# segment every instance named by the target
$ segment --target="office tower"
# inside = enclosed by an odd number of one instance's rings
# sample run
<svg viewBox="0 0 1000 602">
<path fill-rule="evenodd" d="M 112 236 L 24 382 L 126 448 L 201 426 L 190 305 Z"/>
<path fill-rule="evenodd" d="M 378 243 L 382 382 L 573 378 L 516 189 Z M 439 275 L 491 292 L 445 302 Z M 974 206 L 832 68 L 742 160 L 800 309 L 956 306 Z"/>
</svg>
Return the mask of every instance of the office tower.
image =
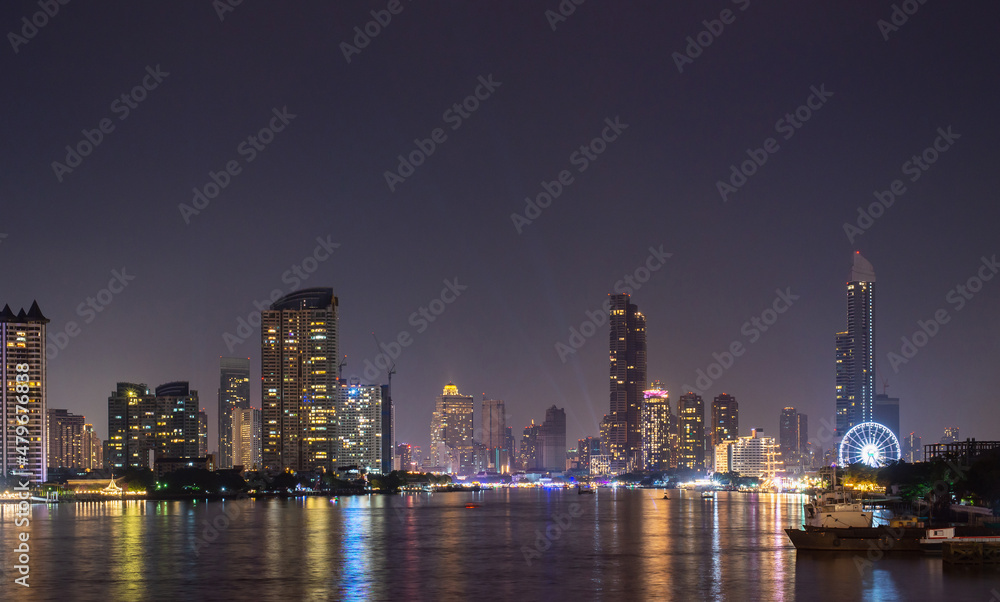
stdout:
<svg viewBox="0 0 1000 602">
<path fill-rule="evenodd" d="M 579 461 L 579 468 L 587 474 L 590 470 L 590 457 L 601 454 L 600 441 L 599 437 L 588 437 L 578 440 L 578 446 L 577 446 Z"/>
<path fill-rule="evenodd" d="M 331 471 L 336 467 L 337 424 L 336 407 L 339 393 L 338 372 L 338 353 L 337 300 L 331 288 L 310 288 L 291 293 L 276 301 L 261 314 L 262 374 L 263 461 L 265 469 L 271 472 L 310 470 Z"/>
<path fill-rule="evenodd" d="M 230 468 L 242 466 L 243 470 L 259 470 L 262 465 L 262 412 L 259 408 L 248 407 L 232 409 L 231 430 L 229 437 L 231 452 L 229 463 Z"/>
<path fill-rule="evenodd" d="M 714 398 L 712 406 L 711 444 L 714 449 L 720 442 L 737 439 L 739 435 L 738 402 L 736 398 L 726 393 L 722 394 Z"/>
<path fill-rule="evenodd" d="M 383 388 L 379 385 L 364 385 L 352 378 L 343 394 L 337 413 L 339 425 L 338 466 L 341 470 L 346 467 L 356 467 L 367 472 L 383 473 L 382 452 L 382 402 Z"/>
<path fill-rule="evenodd" d="M 952 443 L 960 441 L 959 427 L 955 426 L 953 427 L 946 427 L 944 430 L 944 434 L 940 441 L 943 444 Z"/>
<path fill-rule="evenodd" d="M 4 424 L 0 438 L 4 476 L 15 474 L 37 485 L 47 480 L 47 383 L 46 326 L 49 321 L 41 312 L 34 300 L 27 313 L 23 308 L 15 315 L 7 304 L 0 313 L 0 370 L 2 374 L 2 412 Z M 28 432 L 17 433 L 17 426 L 24 426 Z"/>
<path fill-rule="evenodd" d="M 506 446 L 506 428 L 505 405 L 502 400 L 490 400 L 483 398 L 482 403 L 482 422 L 483 442 L 489 456 L 487 463 L 488 469 L 500 472 L 504 472 L 501 468 L 504 463 L 502 457 L 507 458 L 510 450 Z"/>
<path fill-rule="evenodd" d="M 608 437 L 602 437 L 607 454 L 611 456 L 611 472 L 617 473 L 640 468 L 642 453 L 640 419 L 643 393 L 646 388 L 646 345 L 645 318 L 631 302 L 628 294 L 610 295 L 609 325 L 610 375 L 610 411 L 606 430 Z"/>
<path fill-rule="evenodd" d="M 505 447 L 508 451 L 508 458 L 509 470 L 513 471 L 519 462 L 516 461 L 517 455 L 516 456 L 515 440 L 512 427 L 510 426 L 506 426 L 504 431 L 505 435 Z"/>
<path fill-rule="evenodd" d="M 669 470 L 671 455 L 671 435 L 672 416 L 669 401 L 669 392 L 661 388 L 659 381 L 654 381 L 653 388 L 644 391 L 644 398 L 641 416 L 641 425 L 643 460 L 642 469 L 650 471 Z"/>
<path fill-rule="evenodd" d="M 198 453 L 199 457 L 206 457 L 208 454 L 208 416 L 203 407 L 198 413 L 199 426 L 198 433 Z"/>
<path fill-rule="evenodd" d="M 566 465 L 566 418 L 564 409 L 553 406 L 546 410 L 544 423 L 538 428 L 537 443 L 537 449 L 540 456 L 539 468 L 546 471 L 555 472 L 564 472 Z"/>
<path fill-rule="evenodd" d="M 745 477 L 773 478 L 776 472 L 781 471 L 783 467 L 779 445 L 773 438 L 763 436 L 763 429 L 753 429 L 750 437 L 741 437 L 728 444 L 728 470 Z"/>
<path fill-rule="evenodd" d="M 856 251 L 852 269 L 847 286 L 847 330 L 836 334 L 836 435 L 842 437 L 852 426 L 874 420 L 875 398 L 875 276 L 872 264 Z"/>
<path fill-rule="evenodd" d="M 233 467 L 234 458 L 239 455 L 234 451 L 232 441 L 232 415 L 235 410 L 250 408 L 250 358 L 220 357 L 220 385 L 218 395 L 218 409 L 219 467 L 225 469 Z"/>
<path fill-rule="evenodd" d="M 680 396 L 678 403 L 679 434 L 678 457 L 678 467 L 699 470 L 705 469 L 705 433 L 703 400 L 701 396 L 689 391 L 687 394 Z"/>
<path fill-rule="evenodd" d="M 902 440 L 899 424 L 899 398 L 889 397 L 886 393 L 876 394 L 874 405 L 873 421 L 883 425 L 889 429 L 896 437 L 898 441 Z"/>
<path fill-rule="evenodd" d="M 431 462 L 433 466 L 441 467 L 445 472 L 455 474 L 471 474 L 474 469 L 473 422 L 474 403 L 472 395 L 460 395 L 457 386 L 450 382 L 443 388 L 443 393 L 436 398 L 436 407 L 432 418 L 431 431 Z"/>
<path fill-rule="evenodd" d="M 82 468 L 87 471 L 100 470 L 104 468 L 102 443 L 97 434 L 92 424 L 84 424 L 83 431 L 81 435 L 81 450 L 83 462 Z"/>
<path fill-rule="evenodd" d="M 520 456 L 522 469 L 526 471 L 531 471 L 539 469 L 538 434 L 540 425 L 536 425 L 532 419 L 531 425 L 524 427 L 520 447 Z"/>
<path fill-rule="evenodd" d="M 785 407 L 781 412 L 779 420 L 779 445 L 783 460 L 789 465 L 793 464 L 797 456 L 799 448 L 798 427 L 798 415 L 795 407 Z"/>
<path fill-rule="evenodd" d="M 47 409 L 47 463 L 49 469 L 70 468 L 84 468 L 83 444 L 84 416 L 73 414 L 64 409 Z"/>
<path fill-rule="evenodd" d="M 108 398 L 109 437 L 106 443 L 106 455 L 108 467 L 119 475 L 126 468 L 152 468 L 149 459 L 152 452 L 154 459 L 167 458 L 199 458 L 199 401 L 197 391 L 190 390 L 187 381 L 167 383 L 156 388 L 154 394 L 150 394 L 148 387 L 144 384 L 120 382 Z"/>
<path fill-rule="evenodd" d="M 812 462 L 812 455 L 809 444 L 808 429 L 808 418 L 806 414 L 801 413 L 797 413 L 796 417 L 797 427 L 797 449 L 801 461 L 810 466 Z"/>
<path fill-rule="evenodd" d="M 922 439 L 912 432 L 902 440 L 901 447 L 902 458 L 905 462 L 910 463 L 921 462 L 923 459 Z"/>
<path fill-rule="evenodd" d="M 381 385 L 381 419 L 380 426 L 381 448 L 381 470 L 382 474 L 389 474 L 393 469 L 394 438 L 395 434 L 395 419 L 394 406 L 391 397 L 390 385 Z"/>
<path fill-rule="evenodd" d="M 396 460 L 394 466 L 395 470 L 409 471 L 414 470 L 413 461 L 412 446 L 405 443 L 400 443 L 395 446 L 395 454 Z"/>
</svg>

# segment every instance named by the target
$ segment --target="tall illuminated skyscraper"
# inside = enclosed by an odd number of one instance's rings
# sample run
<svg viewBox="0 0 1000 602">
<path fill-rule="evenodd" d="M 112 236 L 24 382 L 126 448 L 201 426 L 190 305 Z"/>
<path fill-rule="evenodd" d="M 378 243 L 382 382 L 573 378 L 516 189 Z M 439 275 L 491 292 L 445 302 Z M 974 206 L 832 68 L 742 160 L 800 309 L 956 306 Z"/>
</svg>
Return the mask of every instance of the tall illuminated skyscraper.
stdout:
<svg viewBox="0 0 1000 602">
<path fill-rule="evenodd" d="M 239 456 L 233 448 L 232 437 L 233 412 L 238 409 L 245 409 L 250 407 L 250 362 L 249 358 L 220 357 L 220 381 L 218 405 L 219 467 L 225 469 L 233 467 L 234 457 Z"/>
<path fill-rule="evenodd" d="M 84 468 L 83 443 L 83 432 L 86 419 L 84 415 L 75 415 L 64 409 L 47 409 L 47 463 L 49 469 L 68 468 Z"/>
<path fill-rule="evenodd" d="M 472 395 L 461 395 L 455 385 L 449 382 L 437 398 L 431 426 L 431 463 L 449 473 L 470 474 L 474 468 L 473 423 L 474 401 Z"/>
<path fill-rule="evenodd" d="M 370 472 L 383 472 L 382 457 L 382 418 L 383 388 L 379 385 L 362 385 L 355 379 L 343 386 L 338 411 L 338 431 L 339 435 L 338 456 L 338 466 L 356 466 Z"/>
<path fill-rule="evenodd" d="M 503 400 L 494 400 L 482 399 L 482 417 L 483 443 L 487 449 L 489 469 L 504 473 L 509 472 L 509 461 L 512 451 L 507 447 L 505 405 Z"/>
<path fill-rule="evenodd" d="M 712 407 L 711 444 L 713 449 L 724 441 L 739 439 L 739 428 L 738 405 L 736 398 L 726 393 L 722 394 L 714 398 Z"/>
<path fill-rule="evenodd" d="M 678 403 L 679 433 L 678 467 L 700 470 L 705 469 L 705 443 L 704 406 L 702 396 L 689 392 L 680 396 Z"/>
<path fill-rule="evenodd" d="M 855 425 L 874 420 L 875 402 L 875 277 L 873 266 L 857 251 L 847 285 L 847 330 L 836 334 L 836 435 L 842 436 Z"/>
<path fill-rule="evenodd" d="M 546 410 L 545 419 L 538 430 L 537 443 L 537 448 L 539 456 L 539 468 L 552 472 L 561 472 L 565 470 L 567 450 L 566 445 L 566 417 L 564 409 L 552 406 Z"/>
<path fill-rule="evenodd" d="M 668 391 L 661 388 L 659 381 L 654 381 L 652 390 L 645 390 L 641 416 L 641 424 L 643 459 L 642 469 L 652 471 L 669 469 L 673 450 L 672 445 L 671 428 L 673 424 L 673 419 L 670 407 Z M 581 459 L 584 453 L 581 449 Z"/>
<path fill-rule="evenodd" d="M 261 448 L 261 435 L 262 431 L 261 418 L 261 409 L 249 407 L 247 408 L 240 408 L 233 411 L 230 437 L 232 452 L 230 467 L 242 466 L 244 470 L 250 470 L 259 469 L 262 463 Z"/>
<path fill-rule="evenodd" d="M 208 417 L 207 412 L 202 408 L 198 413 L 199 426 L 198 431 L 198 453 L 199 457 L 203 457 L 207 456 L 209 452 L 208 447 Z"/>
<path fill-rule="evenodd" d="M 606 440 L 602 436 L 602 443 L 605 453 L 610 456 L 610 470 L 615 473 L 641 468 L 642 447 L 640 419 L 646 381 L 647 368 L 645 318 L 631 302 L 628 294 L 610 295 L 609 338 L 610 364 L 610 412 L 605 419 Z"/>
<path fill-rule="evenodd" d="M 5 477 L 13 472 L 29 479 L 35 486 L 47 480 L 47 386 L 46 327 L 49 321 L 40 311 L 37 302 L 33 302 L 28 312 L 22 308 L 16 316 L 6 304 L 0 314 L 0 370 L 3 384 L 0 402 L 4 424 L 0 437 L 3 469 Z M 17 433 L 16 426 L 26 426 L 26 435 Z"/>
<path fill-rule="evenodd" d="M 336 402 L 338 391 L 338 353 L 337 300 L 331 288 L 310 288 L 291 293 L 274 302 L 269 309 L 261 313 L 262 372 L 263 460 L 266 470 L 273 472 L 308 470 L 332 471 L 336 464 L 337 429 Z"/>
</svg>

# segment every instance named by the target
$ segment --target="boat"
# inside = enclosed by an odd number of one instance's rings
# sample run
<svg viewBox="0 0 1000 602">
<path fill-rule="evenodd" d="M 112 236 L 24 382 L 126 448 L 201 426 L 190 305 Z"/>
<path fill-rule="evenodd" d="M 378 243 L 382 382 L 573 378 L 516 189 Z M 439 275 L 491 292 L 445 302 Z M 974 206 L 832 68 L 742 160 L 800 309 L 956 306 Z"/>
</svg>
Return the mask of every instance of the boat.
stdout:
<svg viewBox="0 0 1000 602">
<path fill-rule="evenodd" d="M 669 500 L 670 499 L 668 495 L 668 494 L 665 493 L 662 499 L 667 500 Z"/>
<path fill-rule="evenodd" d="M 701 498 L 704 499 L 714 499 L 715 496 L 714 492 L 708 491 L 703 491 L 701 494 Z"/>
<path fill-rule="evenodd" d="M 974 531 L 974 534 L 956 535 L 956 527 L 947 527 L 943 528 L 927 529 L 925 536 L 919 540 L 919 546 L 923 551 L 931 553 L 941 553 L 945 543 L 995 543 L 1000 544 L 1000 535 L 987 534 L 996 531 L 972 528 L 964 531 Z"/>
<path fill-rule="evenodd" d="M 578 485 L 577 487 L 577 491 L 578 495 L 590 494 L 594 494 L 594 492 L 593 488 L 589 486 L 586 487 L 582 487 Z"/>
</svg>

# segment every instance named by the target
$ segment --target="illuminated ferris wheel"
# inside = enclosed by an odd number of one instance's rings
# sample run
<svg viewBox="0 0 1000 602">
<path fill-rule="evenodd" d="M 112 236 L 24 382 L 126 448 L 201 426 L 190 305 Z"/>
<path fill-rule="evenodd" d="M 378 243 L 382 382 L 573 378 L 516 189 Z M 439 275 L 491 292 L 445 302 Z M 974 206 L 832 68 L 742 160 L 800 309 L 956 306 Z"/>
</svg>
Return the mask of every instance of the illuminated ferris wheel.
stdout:
<svg viewBox="0 0 1000 602">
<path fill-rule="evenodd" d="M 899 460 L 901 456 L 899 442 L 891 430 L 881 424 L 873 422 L 865 422 L 855 426 L 848 431 L 840 445 L 839 456 L 839 465 L 846 466 L 856 463 L 862 463 L 871 467 L 877 467 L 882 466 L 891 461 Z"/>
</svg>

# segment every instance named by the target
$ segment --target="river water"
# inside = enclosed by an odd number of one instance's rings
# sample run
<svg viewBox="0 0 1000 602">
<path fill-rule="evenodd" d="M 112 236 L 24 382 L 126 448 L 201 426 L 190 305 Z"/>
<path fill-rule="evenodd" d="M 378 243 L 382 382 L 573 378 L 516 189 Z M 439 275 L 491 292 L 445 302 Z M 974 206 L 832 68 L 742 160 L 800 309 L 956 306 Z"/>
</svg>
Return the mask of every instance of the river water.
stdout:
<svg viewBox="0 0 1000 602">
<path fill-rule="evenodd" d="M 29 589 L 14 584 L 17 539 L 13 504 L 0 504 L 0 542 L 3 560 L 2 600 L 495 600 L 825 600 L 943 600 L 1000 601 L 1000 569 L 944 566 L 940 557 L 798 553 L 781 529 L 802 523 L 803 497 L 789 494 L 718 493 L 715 501 L 705 501 L 693 492 L 669 491 L 669 501 L 657 490 L 601 490 L 595 495 L 579 495 L 573 490 L 518 489 L 483 492 L 325 498 L 246 500 L 204 503 L 127 501 L 34 506 L 30 534 Z"/>
</svg>

